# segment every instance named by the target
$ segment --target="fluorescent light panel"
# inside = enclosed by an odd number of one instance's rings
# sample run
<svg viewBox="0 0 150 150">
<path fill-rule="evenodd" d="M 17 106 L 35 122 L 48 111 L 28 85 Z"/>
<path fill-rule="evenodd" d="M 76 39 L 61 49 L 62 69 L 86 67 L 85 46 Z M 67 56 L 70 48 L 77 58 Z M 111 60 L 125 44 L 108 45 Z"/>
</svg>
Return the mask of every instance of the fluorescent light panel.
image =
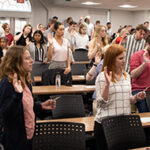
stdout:
<svg viewBox="0 0 150 150">
<path fill-rule="evenodd" d="M 88 5 L 98 5 L 102 3 L 97 3 L 88 1 L 81 4 Z"/>
<path fill-rule="evenodd" d="M 136 8 L 137 6 L 130 5 L 126 4 L 122 5 L 121 5 L 118 7 L 125 8 Z"/>
</svg>

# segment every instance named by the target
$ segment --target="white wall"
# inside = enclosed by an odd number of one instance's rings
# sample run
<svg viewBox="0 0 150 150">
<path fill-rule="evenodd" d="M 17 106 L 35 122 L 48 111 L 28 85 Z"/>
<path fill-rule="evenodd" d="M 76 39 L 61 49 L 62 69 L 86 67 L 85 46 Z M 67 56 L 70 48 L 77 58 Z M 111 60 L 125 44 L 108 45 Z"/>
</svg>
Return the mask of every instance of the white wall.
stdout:
<svg viewBox="0 0 150 150">
<path fill-rule="evenodd" d="M 116 32 L 121 24 L 121 26 L 128 25 L 133 25 L 133 12 L 129 11 L 123 11 L 115 10 L 111 10 L 111 19 L 112 27 L 112 31 L 115 32 Z"/>
<path fill-rule="evenodd" d="M 95 20 L 100 20 L 100 21 L 102 25 L 106 25 L 107 21 L 107 11 L 109 10 L 106 10 L 102 9 L 104 10 L 100 9 L 88 9 L 88 13 L 90 17 L 91 15 L 91 22 L 94 23 L 97 21 Z"/>
<path fill-rule="evenodd" d="M 133 12 L 133 22 L 134 28 L 137 24 L 141 24 L 145 22 L 146 21 L 150 21 L 150 11 L 140 11 L 136 12 Z"/>
<path fill-rule="evenodd" d="M 94 23 L 95 23 L 96 20 L 100 20 L 102 24 L 105 24 L 106 22 L 107 16 L 107 12 L 106 10 L 96 9 L 83 8 L 63 7 L 58 6 L 56 7 L 57 6 L 50 8 L 49 13 L 49 17 L 58 16 L 59 20 L 59 21 L 63 21 L 68 17 L 72 16 L 73 20 L 77 22 L 80 18 L 81 16 L 85 17 L 86 16 L 90 16 L 91 18 L 91 22 Z"/>
<path fill-rule="evenodd" d="M 0 11 L 0 17 L 9 17 L 22 18 L 30 18 L 31 14 L 31 12 L 25 12 L 27 13 L 21 12 L 7 11 Z"/>
<path fill-rule="evenodd" d="M 108 10 L 103 9 L 99 9 L 81 8 L 74 8 L 57 6 L 53 7 L 52 6 L 49 10 L 49 18 L 53 17 L 54 16 L 58 16 L 58 17 L 60 21 L 64 21 L 67 17 L 72 16 L 75 21 L 78 21 L 81 15 L 82 16 L 91 16 L 91 22 L 94 23 L 95 23 L 96 20 L 100 20 L 101 22 L 101 24 L 106 25 L 107 21 L 107 12 Z M 121 24 L 121 26 L 128 25 L 133 25 L 133 26 L 138 23 L 136 22 L 134 20 L 138 18 L 139 14 L 141 19 L 144 14 L 143 11 L 141 12 L 122 11 L 121 11 L 119 10 L 111 10 L 110 13 L 111 18 L 110 18 L 112 25 L 112 31 L 115 32 L 116 32 Z M 137 16 L 136 14 L 137 12 Z"/>
<path fill-rule="evenodd" d="M 2 17 L 10 17 L 25 18 L 29 18 L 30 23 L 31 23 L 35 28 L 38 23 L 42 23 L 46 26 L 48 22 L 48 18 L 50 18 L 54 16 L 58 16 L 60 21 L 64 21 L 67 17 L 72 16 L 75 21 L 78 21 L 81 15 L 82 16 L 91 16 L 91 22 L 94 23 L 95 23 L 96 20 L 100 20 L 101 22 L 101 24 L 106 25 L 107 19 L 107 12 L 108 10 L 103 9 L 83 8 L 68 7 L 62 6 L 54 6 L 50 3 L 46 3 L 48 2 L 44 0 L 31 0 L 32 13 L 14 12 L 2 12 L 1 10 L 0 15 Z M 145 21 L 150 20 L 150 11 L 139 11 L 133 12 L 129 11 L 111 10 L 111 14 L 112 31 L 114 32 L 118 29 L 119 25 L 123 25 L 122 26 L 130 24 L 134 26 Z M 41 4 L 44 3 L 45 5 Z"/>
<path fill-rule="evenodd" d="M 30 21 L 33 26 L 36 27 L 37 25 L 37 24 L 41 23 L 45 25 L 47 25 L 47 11 L 46 10 L 39 0 L 32 0 L 31 3 L 32 12 L 30 17 Z"/>
</svg>

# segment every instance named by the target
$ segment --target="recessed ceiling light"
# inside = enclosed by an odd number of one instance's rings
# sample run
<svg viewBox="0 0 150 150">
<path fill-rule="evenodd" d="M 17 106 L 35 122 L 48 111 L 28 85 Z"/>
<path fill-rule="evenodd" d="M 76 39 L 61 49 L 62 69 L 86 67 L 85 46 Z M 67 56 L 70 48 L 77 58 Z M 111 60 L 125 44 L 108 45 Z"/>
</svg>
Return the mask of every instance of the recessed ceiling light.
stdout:
<svg viewBox="0 0 150 150">
<path fill-rule="evenodd" d="M 102 3 L 98 3 L 87 1 L 89 2 L 85 2 L 81 4 L 88 5 L 98 5 Z"/>
<path fill-rule="evenodd" d="M 119 7 L 124 8 L 136 8 L 137 6 L 125 4 L 124 5 L 120 5 Z"/>
</svg>

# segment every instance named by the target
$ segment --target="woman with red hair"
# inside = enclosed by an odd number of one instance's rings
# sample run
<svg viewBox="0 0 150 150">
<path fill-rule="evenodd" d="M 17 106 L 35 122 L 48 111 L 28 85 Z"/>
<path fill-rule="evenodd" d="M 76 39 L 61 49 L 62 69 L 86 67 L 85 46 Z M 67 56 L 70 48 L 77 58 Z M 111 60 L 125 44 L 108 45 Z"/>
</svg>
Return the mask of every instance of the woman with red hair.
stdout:
<svg viewBox="0 0 150 150">
<path fill-rule="evenodd" d="M 96 80 L 96 92 L 97 108 L 97 112 L 95 118 L 95 124 L 94 131 L 96 139 L 97 150 L 106 150 L 107 148 L 106 142 L 104 134 L 101 123 L 103 119 L 104 118 L 112 116 L 127 115 L 131 114 L 131 108 L 130 103 L 135 103 L 137 99 L 143 99 L 145 96 L 145 92 L 140 92 L 133 96 L 132 97 L 131 90 L 131 85 L 130 78 L 129 74 L 125 72 L 124 68 L 125 62 L 126 51 L 124 47 L 120 45 L 116 44 L 111 44 L 108 48 L 105 53 L 104 58 L 102 69 Z"/>
</svg>

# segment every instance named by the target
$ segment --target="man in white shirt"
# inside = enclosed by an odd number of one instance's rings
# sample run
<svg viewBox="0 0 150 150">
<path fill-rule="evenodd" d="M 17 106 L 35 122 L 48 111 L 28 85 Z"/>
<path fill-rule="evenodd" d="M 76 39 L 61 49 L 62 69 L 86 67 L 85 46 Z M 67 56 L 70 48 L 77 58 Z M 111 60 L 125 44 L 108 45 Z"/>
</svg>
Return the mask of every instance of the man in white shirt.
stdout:
<svg viewBox="0 0 150 150">
<path fill-rule="evenodd" d="M 54 35 L 54 25 L 56 22 L 56 20 L 52 20 L 54 19 L 50 20 L 49 25 L 48 24 L 49 28 L 45 31 L 44 36 L 48 38 L 48 34 L 50 34 L 52 38 Z"/>
<path fill-rule="evenodd" d="M 75 31 L 77 23 L 73 21 L 69 23 L 69 27 L 67 28 L 66 29 L 64 35 L 65 38 L 69 40 L 67 41 L 69 41 L 71 50 L 74 51 L 76 46 L 76 42 L 77 32 Z"/>
<path fill-rule="evenodd" d="M 111 24 L 111 22 L 107 22 L 106 27 L 107 25 L 107 34 L 109 37 L 109 39 L 112 35 Z"/>
<path fill-rule="evenodd" d="M 87 33 L 89 37 L 90 40 L 94 31 L 94 26 L 90 21 L 90 16 L 87 16 L 84 21 L 85 21 L 85 22 L 87 26 Z"/>
</svg>

